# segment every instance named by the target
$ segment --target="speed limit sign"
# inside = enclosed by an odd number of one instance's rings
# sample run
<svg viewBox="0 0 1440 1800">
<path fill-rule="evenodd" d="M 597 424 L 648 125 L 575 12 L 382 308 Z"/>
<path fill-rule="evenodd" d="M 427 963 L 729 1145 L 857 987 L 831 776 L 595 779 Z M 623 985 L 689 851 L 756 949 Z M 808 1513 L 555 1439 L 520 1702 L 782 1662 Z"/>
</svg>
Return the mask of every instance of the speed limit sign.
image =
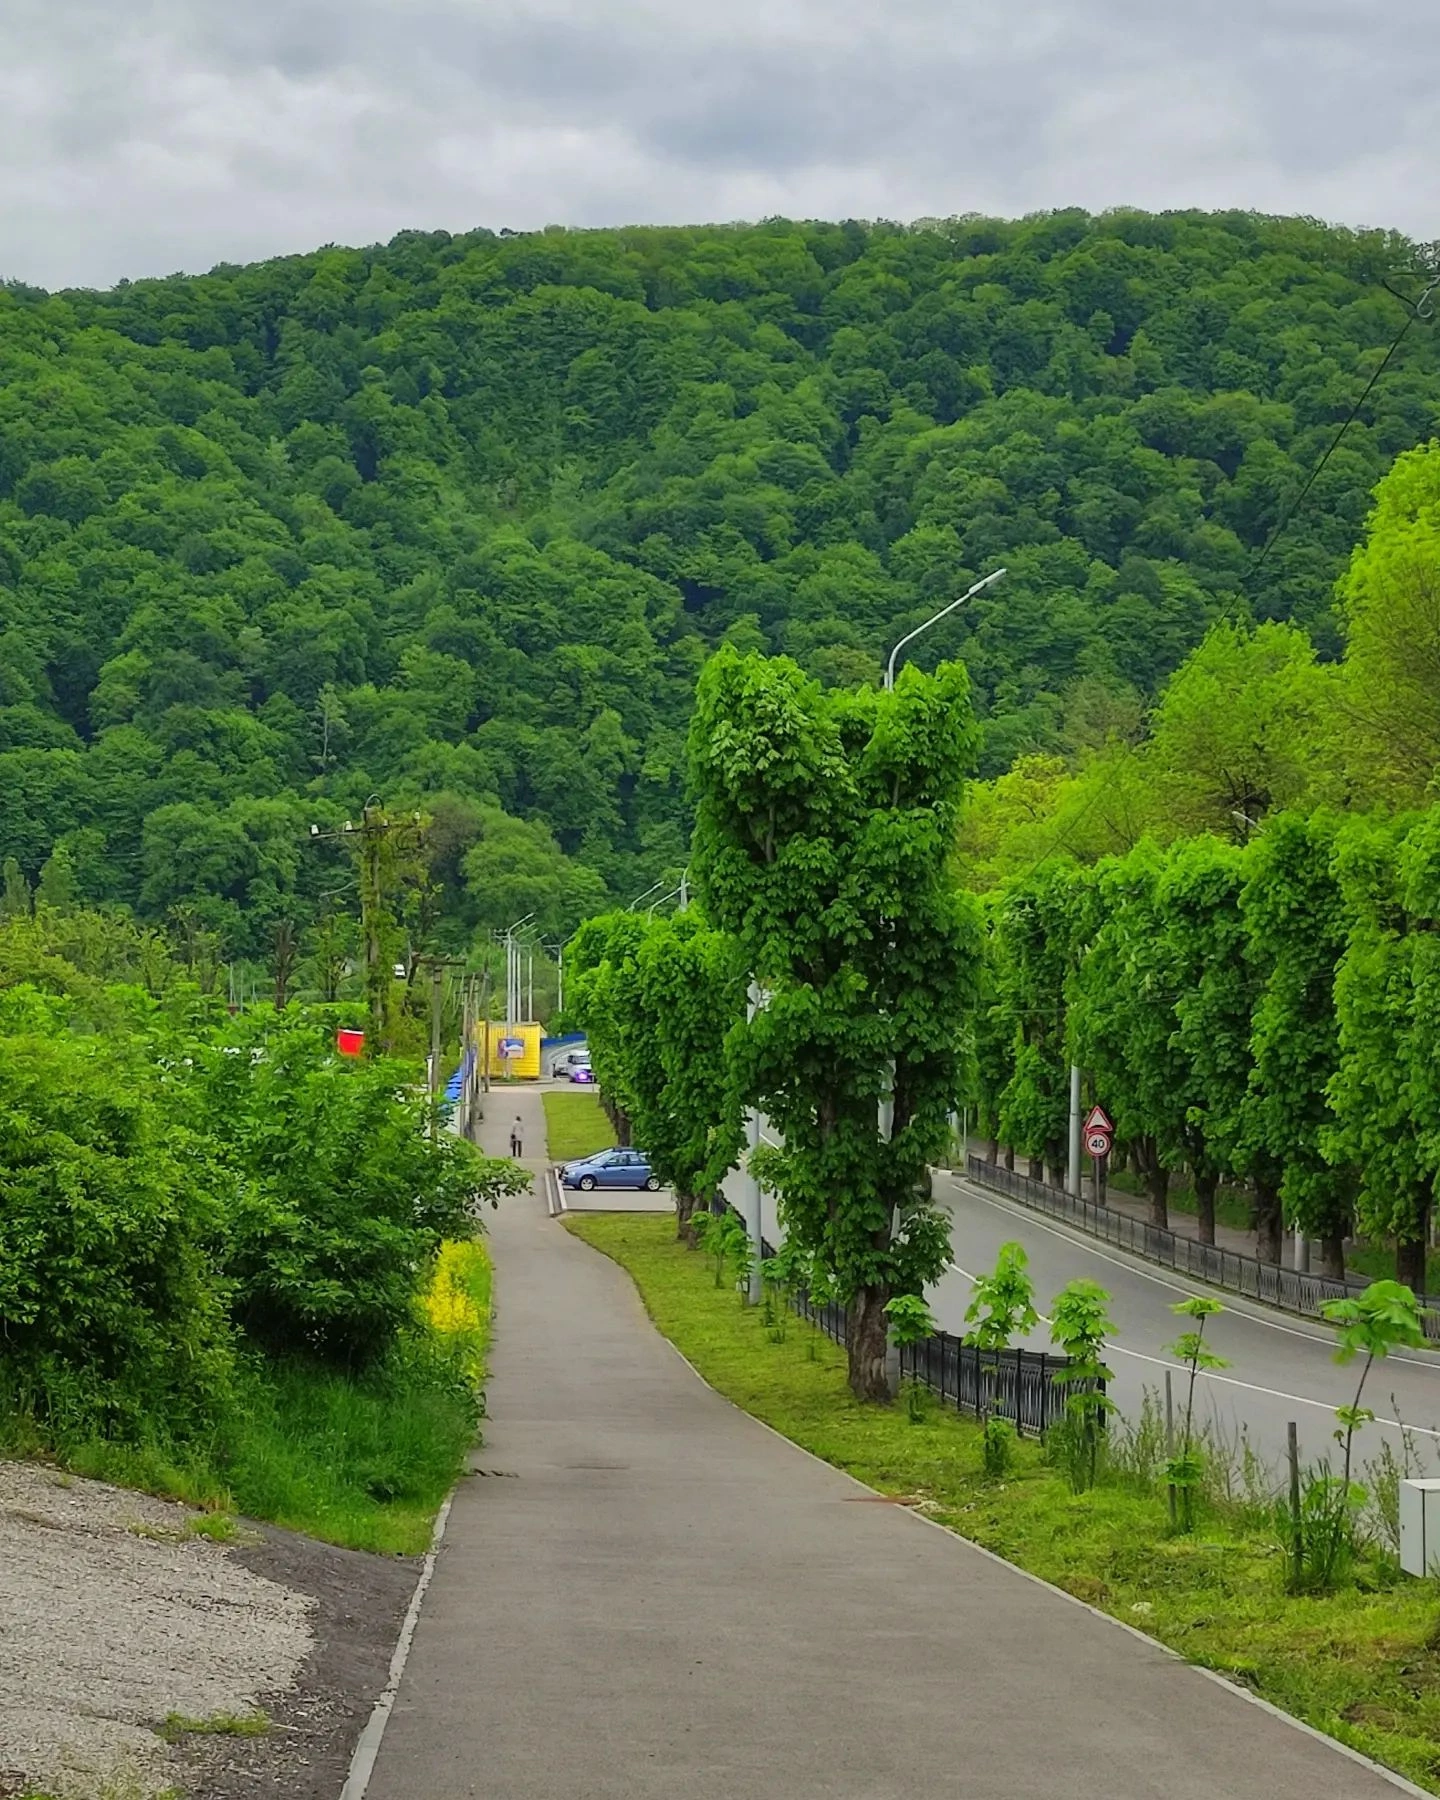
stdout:
<svg viewBox="0 0 1440 1800">
<path fill-rule="evenodd" d="M 1109 1134 L 1099 1130 L 1091 1130 L 1086 1137 L 1086 1150 L 1091 1157 L 1098 1159 L 1108 1155 L 1111 1147 L 1111 1139 Z"/>
</svg>

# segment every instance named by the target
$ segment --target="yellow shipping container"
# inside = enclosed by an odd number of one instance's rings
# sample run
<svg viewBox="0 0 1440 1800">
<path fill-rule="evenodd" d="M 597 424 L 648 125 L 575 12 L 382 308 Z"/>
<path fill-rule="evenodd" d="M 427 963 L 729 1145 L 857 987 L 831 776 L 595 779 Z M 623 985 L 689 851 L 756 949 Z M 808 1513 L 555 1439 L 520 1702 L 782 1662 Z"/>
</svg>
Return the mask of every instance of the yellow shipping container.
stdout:
<svg viewBox="0 0 1440 1800">
<path fill-rule="evenodd" d="M 538 1079 L 541 1072 L 541 1049 L 542 1027 L 537 1023 L 523 1023 L 508 1027 L 494 1022 L 481 1020 L 477 1027 L 478 1047 L 482 1061 L 492 1079 L 499 1078 Z"/>
</svg>

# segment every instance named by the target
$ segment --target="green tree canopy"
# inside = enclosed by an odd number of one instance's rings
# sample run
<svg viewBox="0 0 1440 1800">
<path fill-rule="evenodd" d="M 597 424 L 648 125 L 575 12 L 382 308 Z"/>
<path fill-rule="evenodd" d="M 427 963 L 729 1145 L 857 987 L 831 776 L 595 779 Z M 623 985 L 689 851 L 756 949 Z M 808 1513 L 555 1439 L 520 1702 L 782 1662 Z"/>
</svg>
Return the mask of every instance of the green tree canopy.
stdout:
<svg viewBox="0 0 1440 1800">
<path fill-rule="evenodd" d="M 967 1023 L 979 994 L 979 918 L 947 874 L 963 779 L 975 742 L 964 669 L 946 664 L 931 678 L 907 666 L 893 693 L 825 691 L 789 659 L 771 661 L 722 649 L 703 673 L 690 740 L 697 823 L 692 864 L 705 914 L 733 936 L 762 999 L 749 1028 L 736 1036 L 746 1095 L 772 1119 L 781 1147 L 757 1158 L 779 1197 L 786 1235 L 830 1273 L 848 1309 L 850 1385 L 864 1399 L 885 1394 L 886 1303 L 897 1293 L 917 1293 L 945 1264 L 947 1231 L 928 1194 L 927 1165 L 943 1151 L 962 1078 Z"/>
</svg>

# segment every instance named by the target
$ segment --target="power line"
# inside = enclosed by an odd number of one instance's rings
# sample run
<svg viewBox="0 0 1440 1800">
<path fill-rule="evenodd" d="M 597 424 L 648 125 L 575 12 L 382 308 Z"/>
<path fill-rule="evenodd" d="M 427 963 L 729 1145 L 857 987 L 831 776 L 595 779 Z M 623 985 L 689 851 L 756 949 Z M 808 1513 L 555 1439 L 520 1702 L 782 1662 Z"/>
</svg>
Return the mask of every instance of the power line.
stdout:
<svg viewBox="0 0 1440 1800">
<path fill-rule="evenodd" d="M 1210 622 L 1207 631 L 1224 620 L 1244 596 L 1249 585 L 1260 572 L 1276 543 L 1289 525 L 1400 348 L 1412 325 L 1419 319 L 1429 320 L 1434 315 L 1434 296 L 1440 288 L 1440 272 L 1431 272 L 1418 298 L 1412 301 L 1384 280 L 1381 285 L 1408 308 L 1407 314 L 1374 372 L 1292 502 L 1286 507 L 1261 549 L 1241 578 L 1234 593 Z M 1068 837 L 1088 818 L 1100 801 L 1098 789 L 1064 830 L 1057 833 L 1019 878 L 1025 880 L 1058 848 L 1073 849 Z"/>
<path fill-rule="evenodd" d="M 1440 274 L 1434 274 L 1417 300 L 1411 303 L 1387 282 L 1382 284 L 1390 294 L 1403 301 L 1410 309 L 1381 361 L 1292 503 L 1284 511 L 1255 561 L 1242 579 L 1242 586 L 1257 575 L 1284 530 L 1306 498 L 1398 351 L 1416 319 L 1429 319 L 1433 313 L 1432 297 L 1440 285 Z"/>
</svg>

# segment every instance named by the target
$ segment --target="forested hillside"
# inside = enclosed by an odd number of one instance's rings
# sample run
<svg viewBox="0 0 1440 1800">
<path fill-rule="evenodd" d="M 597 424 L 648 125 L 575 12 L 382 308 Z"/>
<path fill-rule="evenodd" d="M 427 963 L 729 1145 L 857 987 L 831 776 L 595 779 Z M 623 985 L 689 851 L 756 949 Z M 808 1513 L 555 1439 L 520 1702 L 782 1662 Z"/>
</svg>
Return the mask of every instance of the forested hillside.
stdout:
<svg viewBox="0 0 1440 1800">
<path fill-rule="evenodd" d="M 1399 329 L 1411 248 L 1398 238 L 1244 215 L 1060 213 L 1012 223 L 968 219 L 922 228 L 823 224 L 502 236 L 405 233 L 391 243 L 82 294 L 0 289 L 0 838 L 27 881 L 216 930 L 228 957 L 263 959 L 278 927 L 306 927 L 336 868 L 305 847 L 309 824 L 337 822 L 371 796 L 429 811 L 440 908 L 453 942 L 533 908 L 552 933 L 683 862 L 689 835 L 682 748 L 697 668 L 720 641 L 787 652 L 826 682 L 874 679 L 894 638 L 1000 560 L 1011 576 L 916 651 L 926 664 L 963 648 L 984 729 L 983 772 L 995 776 L 1026 751 L 1074 755 L 1135 717 L 1219 613 L 1298 622 L 1327 656 L 1340 648 L 1332 595 L 1385 467 L 1437 425 L 1440 365 L 1429 330 L 1415 330 L 1270 555 L 1258 555 Z"/>
</svg>

